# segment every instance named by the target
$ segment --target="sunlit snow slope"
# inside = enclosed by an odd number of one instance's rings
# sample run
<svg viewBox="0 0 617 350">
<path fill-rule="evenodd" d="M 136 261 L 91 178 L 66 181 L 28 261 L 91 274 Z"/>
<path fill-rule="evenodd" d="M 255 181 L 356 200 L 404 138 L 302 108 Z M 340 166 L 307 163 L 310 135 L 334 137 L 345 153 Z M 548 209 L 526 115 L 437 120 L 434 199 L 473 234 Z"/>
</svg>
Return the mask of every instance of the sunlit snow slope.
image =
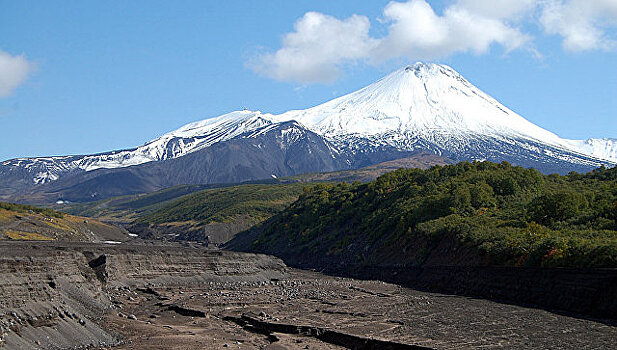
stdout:
<svg viewBox="0 0 617 350">
<path fill-rule="evenodd" d="M 609 160 L 613 162 L 617 162 L 617 139 L 605 138 L 601 139 L 573 140 L 567 140 L 571 147 L 579 150 L 583 153 L 595 156 L 599 158 Z"/>
<path fill-rule="evenodd" d="M 397 70 L 375 83 L 360 90 L 306 110 L 291 111 L 278 116 L 278 120 L 297 120 L 312 130 L 333 139 L 370 139 L 386 143 L 401 148 L 414 148 L 416 144 L 431 143 L 437 148 L 454 153 L 462 149 L 470 147 L 480 139 L 499 141 L 510 144 L 518 143 L 525 148 L 536 148 L 538 144 L 551 146 L 567 152 L 580 153 L 606 160 L 617 161 L 617 143 L 611 139 L 581 141 L 565 140 L 551 132 L 541 128 L 515 113 L 473 85 L 451 68 L 444 65 L 419 63 Z M 570 155 L 561 155 L 566 160 L 573 160 Z M 483 159 L 482 152 L 477 152 L 477 159 Z"/>
</svg>

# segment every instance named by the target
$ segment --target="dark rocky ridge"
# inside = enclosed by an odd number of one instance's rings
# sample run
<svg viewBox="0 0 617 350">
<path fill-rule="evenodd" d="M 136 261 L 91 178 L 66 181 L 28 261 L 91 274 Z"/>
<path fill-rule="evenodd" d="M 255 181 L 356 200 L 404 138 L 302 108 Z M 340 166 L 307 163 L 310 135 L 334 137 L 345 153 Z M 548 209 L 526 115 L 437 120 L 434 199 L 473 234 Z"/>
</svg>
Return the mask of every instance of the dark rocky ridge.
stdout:
<svg viewBox="0 0 617 350">
<path fill-rule="evenodd" d="M 127 227 L 130 232 L 136 234 L 141 238 L 151 240 L 174 241 L 186 241 L 199 242 L 216 245 L 220 245 L 232 239 L 237 233 L 248 229 L 253 226 L 254 220 L 249 218 L 235 217 L 231 222 L 212 222 L 197 228 L 187 224 L 183 224 L 179 225 L 174 223 L 157 225 L 137 224 L 133 224 Z"/>
<path fill-rule="evenodd" d="M 24 179 L 35 174 L 23 175 L 24 169 L 8 165 L 0 165 L 0 197 L 9 200 L 36 203 L 50 203 L 60 199 L 72 202 L 83 202 L 130 194 L 146 193 L 177 185 L 188 184 L 238 183 L 252 180 L 269 179 L 307 173 L 326 172 L 347 169 L 353 169 L 413 155 L 413 152 L 406 152 L 383 146 L 357 154 L 335 151 L 334 147 L 321 136 L 306 129 L 294 121 L 277 124 L 261 132 L 251 132 L 178 158 L 115 169 L 102 169 L 86 172 L 82 170 L 71 170 L 55 181 L 35 186 Z M 284 142 L 280 136 L 282 132 L 292 129 L 301 136 L 291 142 Z"/>
</svg>

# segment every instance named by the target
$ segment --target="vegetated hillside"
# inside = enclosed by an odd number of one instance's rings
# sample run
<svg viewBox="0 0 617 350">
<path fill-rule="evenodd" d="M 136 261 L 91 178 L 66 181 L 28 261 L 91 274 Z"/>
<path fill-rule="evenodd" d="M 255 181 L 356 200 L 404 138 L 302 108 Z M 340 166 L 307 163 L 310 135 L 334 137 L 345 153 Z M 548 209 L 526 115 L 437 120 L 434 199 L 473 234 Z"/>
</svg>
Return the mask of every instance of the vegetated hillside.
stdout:
<svg viewBox="0 0 617 350">
<path fill-rule="evenodd" d="M 181 197 L 188 194 L 203 190 L 251 184 L 264 184 L 271 185 L 304 182 L 336 182 L 345 181 L 349 182 L 358 181 L 365 182 L 370 181 L 387 172 L 402 168 L 427 168 L 434 165 L 445 165 L 454 162 L 447 158 L 424 152 L 418 152 L 412 156 L 369 166 L 361 169 L 319 173 L 312 173 L 287 177 L 253 181 L 237 184 L 180 185 L 146 194 L 142 194 L 114 197 L 93 202 L 81 203 L 69 203 L 55 204 L 53 208 L 76 215 L 91 217 L 99 219 L 103 221 L 124 224 L 129 224 L 143 216 L 147 215 Z"/>
<path fill-rule="evenodd" d="M 535 170 L 514 167 L 507 163 L 464 162 L 454 165 L 433 167 L 427 170 L 414 169 L 393 171 L 367 184 L 356 183 L 320 184 L 307 189 L 288 209 L 259 226 L 238 235 L 229 244 L 229 248 L 274 254 L 297 266 L 335 269 L 347 266 L 386 266 L 485 265 L 539 266 L 617 267 L 617 169 L 600 168 L 587 174 L 572 173 L 566 176 L 544 175 Z"/>
<path fill-rule="evenodd" d="M 186 240 L 208 240 L 214 243 L 222 243 L 232 238 L 236 233 L 246 229 L 282 211 L 291 203 L 296 200 L 306 185 L 298 182 L 288 184 L 248 184 L 215 189 L 209 189 L 187 195 L 175 200 L 167 202 L 159 208 L 138 218 L 129 228 L 131 232 L 136 232 L 145 237 L 163 238 L 168 237 L 173 239 Z"/>
<path fill-rule="evenodd" d="M 25 205 L 0 202 L 0 240 L 41 240 L 48 241 L 52 240 L 73 241 L 104 241 L 108 240 L 123 241 L 128 239 L 127 232 L 123 229 L 86 218 L 62 213 L 50 209 L 46 209 Z"/>
<path fill-rule="evenodd" d="M 216 185 L 181 185 L 146 194 L 130 195 L 110 198 L 94 202 L 56 205 L 58 209 L 71 214 L 96 218 L 106 222 L 112 222 L 124 224 L 129 224 L 141 216 L 152 212 L 160 208 L 169 202 L 191 193 L 210 188 L 220 187 Z"/>
</svg>

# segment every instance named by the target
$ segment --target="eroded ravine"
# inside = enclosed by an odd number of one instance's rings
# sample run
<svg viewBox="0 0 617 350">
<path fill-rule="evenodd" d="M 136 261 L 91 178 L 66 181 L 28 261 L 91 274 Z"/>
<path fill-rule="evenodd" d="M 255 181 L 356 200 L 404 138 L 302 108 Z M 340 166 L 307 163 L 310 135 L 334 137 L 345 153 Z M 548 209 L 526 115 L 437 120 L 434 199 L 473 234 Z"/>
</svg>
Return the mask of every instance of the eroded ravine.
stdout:
<svg viewBox="0 0 617 350">
<path fill-rule="evenodd" d="M 71 348 L 81 346 L 107 346 L 120 343 L 121 337 L 105 328 L 102 319 L 117 306 L 112 303 L 110 291 L 120 288 L 137 288 L 149 286 L 162 287 L 169 285 L 178 286 L 193 286 L 215 281 L 263 281 L 286 276 L 286 268 L 280 260 L 262 255 L 230 253 L 188 247 L 153 245 L 117 246 L 105 244 L 76 243 L 10 242 L 0 242 L 0 340 L 0 345 L 10 349 L 47 348 Z"/>
</svg>

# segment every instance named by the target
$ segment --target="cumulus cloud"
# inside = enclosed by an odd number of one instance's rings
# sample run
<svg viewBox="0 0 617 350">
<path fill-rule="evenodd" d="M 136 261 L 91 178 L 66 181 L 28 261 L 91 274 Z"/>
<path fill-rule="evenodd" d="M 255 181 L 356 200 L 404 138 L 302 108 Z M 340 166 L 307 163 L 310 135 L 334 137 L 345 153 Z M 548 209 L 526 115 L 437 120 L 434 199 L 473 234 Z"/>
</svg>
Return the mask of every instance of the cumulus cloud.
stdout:
<svg viewBox="0 0 617 350">
<path fill-rule="evenodd" d="M 533 36 L 520 29 L 531 24 L 539 25 L 547 33 L 562 36 L 564 49 L 575 51 L 598 49 L 611 49 L 617 47 L 616 41 L 610 38 L 607 29 L 617 25 L 617 0 L 454 0 L 439 13 L 425 0 L 409 0 L 405 2 L 392 1 L 384 8 L 380 23 L 385 26 L 386 34 L 381 37 L 370 36 L 371 22 L 366 16 L 354 15 L 346 19 L 340 19 L 317 12 L 308 12 L 294 24 L 294 30 L 284 36 L 280 50 L 259 55 L 248 64 L 255 72 L 277 80 L 301 83 L 329 82 L 338 79 L 343 65 L 360 62 L 376 64 L 396 58 L 433 60 L 464 52 L 480 55 L 488 52 L 494 46 L 501 47 L 504 52 L 525 48 L 537 54 L 532 44 Z"/>
<path fill-rule="evenodd" d="M 8 97 L 16 87 L 23 83 L 32 69 L 33 65 L 26 59 L 24 55 L 13 56 L 5 52 L 0 50 L 0 97 Z"/>
<path fill-rule="evenodd" d="M 489 18 L 500 19 L 509 21 L 514 20 L 519 20 L 526 15 L 533 11 L 537 6 L 537 0 L 459 0 L 455 6 L 463 8 L 471 12 Z"/>
<path fill-rule="evenodd" d="M 368 18 L 364 16 L 354 15 L 344 20 L 339 20 L 331 16 L 315 12 L 308 12 L 294 24 L 294 32 L 284 35 L 282 42 L 282 48 L 274 53 L 263 54 L 249 64 L 256 72 L 278 80 L 287 81 L 296 81 L 308 83 L 334 81 L 338 76 L 338 66 L 344 62 L 364 58 L 369 51 L 376 45 L 376 40 L 369 37 L 370 22 Z"/>
<path fill-rule="evenodd" d="M 495 12 L 479 5 L 481 1 L 462 1 L 446 8 L 443 15 L 439 16 L 425 0 L 413 0 L 405 3 L 393 2 L 389 3 L 384 10 L 384 16 L 389 26 L 389 34 L 381 40 L 378 49 L 372 53 L 377 60 L 381 61 L 396 57 L 405 57 L 413 59 L 434 59 L 450 55 L 457 52 L 472 52 L 476 54 L 482 54 L 487 52 L 492 44 L 498 44 L 502 46 L 508 51 L 518 48 L 529 42 L 531 38 L 501 18 L 505 14 Z M 513 3 L 513 1 L 501 1 L 505 3 Z M 507 11 L 519 11 L 513 8 Z"/>
<path fill-rule="evenodd" d="M 540 18 L 540 22 L 547 33 L 559 35 L 563 37 L 563 48 L 570 51 L 582 51 L 599 49 L 602 50 L 611 50 L 617 48 L 617 41 L 609 36 L 607 33 L 608 28 L 617 26 L 617 1 L 613 0 L 571 0 L 567 1 L 549 0 L 544 2 Z"/>
<path fill-rule="evenodd" d="M 472 52 L 478 54 L 486 53 L 491 45 L 496 44 L 503 46 L 506 51 L 516 49 L 526 44 L 531 38 L 522 32 L 512 24 L 512 18 L 520 16 L 532 5 L 534 0 L 494 0 L 498 3 L 488 7 L 486 0 L 460 0 L 445 9 L 443 14 L 437 14 L 426 0 L 411 0 L 406 2 L 390 2 L 384 9 L 382 22 L 387 25 L 388 33 L 385 37 L 379 38 L 371 37 L 369 33 L 371 23 L 368 17 L 357 15 L 341 20 L 325 14 L 314 12 L 308 12 L 295 23 L 293 32 L 286 34 L 283 38 L 281 48 L 275 52 L 262 54 L 256 57 L 248 64 L 255 72 L 277 80 L 304 83 L 327 82 L 334 81 L 339 77 L 341 67 L 352 62 L 365 62 L 376 63 L 399 57 L 405 57 L 411 59 L 434 59 L 450 55 L 457 52 Z"/>
</svg>

